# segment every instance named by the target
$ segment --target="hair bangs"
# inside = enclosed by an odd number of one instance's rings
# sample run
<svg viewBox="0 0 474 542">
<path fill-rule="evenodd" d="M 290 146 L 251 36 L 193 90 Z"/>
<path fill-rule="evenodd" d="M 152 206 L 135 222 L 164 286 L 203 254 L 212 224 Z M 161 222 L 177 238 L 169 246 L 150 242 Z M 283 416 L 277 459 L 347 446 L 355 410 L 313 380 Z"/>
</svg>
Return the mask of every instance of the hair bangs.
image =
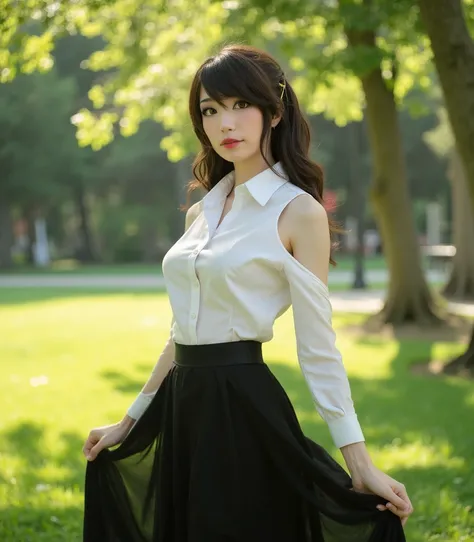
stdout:
<svg viewBox="0 0 474 542">
<path fill-rule="evenodd" d="M 264 107 L 268 107 L 271 103 L 259 87 L 254 84 L 257 79 L 248 64 L 240 61 L 236 58 L 234 58 L 229 55 L 216 58 L 204 67 L 201 73 L 201 85 L 212 99 L 222 105 L 222 101 L 226 98 L 237 97 L 257 106 Z"/>
</svg>

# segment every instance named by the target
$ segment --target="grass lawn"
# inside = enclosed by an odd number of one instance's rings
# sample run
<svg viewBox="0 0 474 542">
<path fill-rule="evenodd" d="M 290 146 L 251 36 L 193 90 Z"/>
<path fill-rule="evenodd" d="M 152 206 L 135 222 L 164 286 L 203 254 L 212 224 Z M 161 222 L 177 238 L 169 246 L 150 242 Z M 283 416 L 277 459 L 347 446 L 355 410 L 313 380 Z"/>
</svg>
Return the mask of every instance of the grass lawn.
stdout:
<svg viewBox="0 0 474 542">
<path fill-rule="evenodd" d="M 61 260 L 54 263 L 50 266 L 44 269 L 26 266 L 19 266 L 10 270 L 1 270 L 0 274 L 59 274 L 110 275 L 161 274 L 161 261 L 154 264 L 143 264 L 139 263 L 123 264 L 111 264 L 83 265 L 74 260 Z M 337 267 L 332 269 L 346 271 L 354 268 L 353 257 L 345 255 L 336 255 Z M 373 256 L 365 258 L 365 266 L 367 270 L 386 268 L 385 259 L 381 256 Z"/>
<path fill-rule="evenodd" d="M 167 298 L 163 293 L 33 289 L 0 290 L 0 317 L 2 333 L 0 344 L 1 375 L 0 390 L 0 541 L 8 542 L 81 542 L 84 461 L 81 449 L 89 428 L 119 420 L 147 377 L 168 334 L 171 315 Z M 338 340 L 352 384 L 353 395 L 372 456 L 378 466 L 406 484 L 416 510 L 406 529 L 409 542 L 452 542 L 474 540 L 474 519 L 471 507 L 474 500 L 474 389 L 472 382 L 456 378 L 432 378 L 416 376 L 408 370 L 412 362 L 437 357 L 448 357 L 461 350 L 463 345 L 420 341 L 388 341 L 376 336 L 357 337 L 342 330 L 343 326 L 363 321 L 359 315 L 334 314 L 334 324 L 339 331 Z M 340 454 L 332 445 L 326 428 L 316 413 L 296 360 L 291 314 L 287 312 L 276 324 L 274 341 L 265 345 L 266 360 L 287 391 L 307 435 L 321 443 L 341 460 Z"/>
</svg>

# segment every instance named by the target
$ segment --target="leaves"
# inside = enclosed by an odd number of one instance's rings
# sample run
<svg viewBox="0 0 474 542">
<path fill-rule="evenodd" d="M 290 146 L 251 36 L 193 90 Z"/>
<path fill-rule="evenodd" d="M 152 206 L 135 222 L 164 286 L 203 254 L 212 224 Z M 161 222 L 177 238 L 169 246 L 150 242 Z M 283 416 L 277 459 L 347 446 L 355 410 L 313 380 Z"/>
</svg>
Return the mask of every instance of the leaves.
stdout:
<svg viewBox="0 0 474 542">
<path fill-rule="evenodd" d="M 122 136 L 135 133 L 141 121 L 148 118 L 161 123 L 170 134 L 161 141 L 171 160 L 178 160 L 195 149 L 195 141 L 188 115 L 188 90 L 193 75 L 203 60 L 224 43 L 241 40 L 274 51 L 300 93 L 302 105 L 310 112 L 322 112 L 340 124 L 360 119 L 364 104 L 358 77 L 379 66 L 399 103 L 403 104 L 413 88 L 428 91 L 432 84 L 431 53 L 427 39 L 420 31 L 417 8 L 407 0 L 373 0 L 369 2 L 354 0 L 341 0 L 337 3 L 326 0 L 276 0 L 271 3 L 261 0 L 141 0 L 76 0 L 74 4 L 29 0 L 18 6 L 5 8 L 8 15 L 0 24 L 5 33 L 0 37 L 9 48 L 0 54 L 0 76 L 5 80 L 12 79 L 21 70 L 50 69 L 53 40 L 63 33 L 80 32 L 88 37 L 101 36 L 106 46 L 92 54 L 82 67 L 104 73 L 88 93 L 94 109 L 80 111 L 74 118 L 80 143 L 98 149 L 113 140 L 116 125 Z M 37 36 L 19 32 L 28 20 L 37 20 Z M 420 105 L 407 100 L 406 105 L 412 110 Z M 374 40 L 365 38 L 374 35 Z"/>
<path fill-rule="evenodd" d="M 61 196 L 65 188 L 62 175 L 66 161 L 69 173 L 73 176 L 76 165 L 72 159 L 76 145 L 73 132 L 67 120 L 72 110 L 75 90 L 71 80 L 67 78 L 59 79 L 52 70 L 49 74 L 36 74 L 18 76 L 13 82 L 0 86 L 0 168 L 2 172 L 0 179 L 0 196 L 7 201 L 21 202 L 52 203 Z M 55 156 L 56 160 L 51 160 L 51 156 Z"/>
</svg>

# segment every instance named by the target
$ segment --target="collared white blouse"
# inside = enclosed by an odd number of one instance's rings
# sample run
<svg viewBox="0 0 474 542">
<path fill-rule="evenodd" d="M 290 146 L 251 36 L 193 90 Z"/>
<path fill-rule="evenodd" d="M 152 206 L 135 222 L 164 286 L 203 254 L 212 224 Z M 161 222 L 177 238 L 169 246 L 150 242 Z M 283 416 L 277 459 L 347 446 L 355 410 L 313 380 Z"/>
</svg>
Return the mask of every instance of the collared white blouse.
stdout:
<svg viewBox="0 0 474 542">
<path fill-rule="evenodd" d="M 313 396 L 316 408 L 328 425 L 334 442 L 337 447 L 364 440 L 351 397 L 351 391 L 340 353 L 335 344 L 335 334 L 331 323 L 332 310 L 326 285 L 287 251 L 278 235 L 278 222 L 281 213 L 291 200 L 306 192 L 289 182 L 281 164 L 277 163 L 274 168 L 284 179 L 269 168 L 242 184 L 235 187 L 235 196 L 232 207 L 218 227 L 226 199 L 234 184 L 233 172 L 224 177 L 199 202 L 199 214 L 183 236 L 172 246 L 163 259 L 163 273 L 173 313 L 172 338 L 177 343 L 192 345 L 244 340 L 269 341 L 273 336 L 273 322 L 292 305 L 299 363 Z"/>
</svg>

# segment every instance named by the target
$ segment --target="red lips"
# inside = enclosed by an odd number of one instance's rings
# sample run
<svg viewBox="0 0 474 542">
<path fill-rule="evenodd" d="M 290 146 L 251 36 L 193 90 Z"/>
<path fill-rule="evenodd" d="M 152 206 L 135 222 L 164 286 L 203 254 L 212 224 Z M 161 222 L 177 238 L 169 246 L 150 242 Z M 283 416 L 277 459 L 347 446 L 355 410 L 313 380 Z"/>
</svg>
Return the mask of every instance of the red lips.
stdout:
<svg viewBox="0 0 474 542">
<path fill-rule="evenodd" d="M 230 138 L 227 138 L 221 141 L 221 146 L 227 145 L 231 145 L 235 143 L 239 143 L 241 141 L 239 140 L 238 140 Z"/>
</svg>

